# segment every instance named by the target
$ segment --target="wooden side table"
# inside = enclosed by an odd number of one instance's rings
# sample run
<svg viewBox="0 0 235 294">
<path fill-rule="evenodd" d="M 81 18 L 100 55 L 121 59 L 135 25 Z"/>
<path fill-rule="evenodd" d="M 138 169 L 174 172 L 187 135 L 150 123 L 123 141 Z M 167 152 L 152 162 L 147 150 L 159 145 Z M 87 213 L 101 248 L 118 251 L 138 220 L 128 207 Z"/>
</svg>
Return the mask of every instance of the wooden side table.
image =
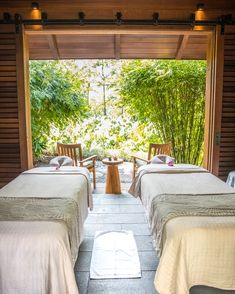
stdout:
<svg viewBox="0 0 235 294">
<path fill-rule="evenodd" d="M 123 163 L 123 159 L 111 160 L 107 159 L 103 159 L 102 162 L 103 164 L 107 165 L 106 187 L 105 192 L 107 194 L 121 194 L 120 178 L 119 175 L 118 165 Z"/>
</svg>

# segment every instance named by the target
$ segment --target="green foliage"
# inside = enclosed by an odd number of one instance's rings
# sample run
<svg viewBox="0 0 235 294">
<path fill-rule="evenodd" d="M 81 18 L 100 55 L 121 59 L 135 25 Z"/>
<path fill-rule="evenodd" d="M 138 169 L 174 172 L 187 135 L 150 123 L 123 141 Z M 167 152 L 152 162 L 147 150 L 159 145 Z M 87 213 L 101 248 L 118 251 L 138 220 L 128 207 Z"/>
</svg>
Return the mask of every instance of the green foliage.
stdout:
<svg viewBox="0 0 235 294">
<path fill-rule="evenodd" d="M 77 73 L 76 66 L 72 61 L 68 62 L 50 61 L 34 61 L 30 63 L 30 81 L 31 103 L 32 131 L 33 150 L 35 157 L 39 157 L 48 145 L 48 137 L 49 137 L 52 125 L 59 128 L 63 128 L 70 122 L 74 122 L 79 120 L 86 115 L 87 111 L 88 111 L 87 102 L 81 89 L 81 80 Z"/>
<path fill-rule="evenodd" d="M 93 154 L 97 154 L 99 159 L 109 156 L 115 151 L 120 156 L 125 159 L 130 160 L 132 155 L 136 153 L 137 150 L 145 151 L 145 145 L 153 137 L 157 138 L 152 123 L 147 126 L 133 120 L 133 118 L 126 114 L 125 115 L 113 114 L 111 117 L 100 114 L 91 116 L 80 123 L 71 124 L 63 130 L 59 130 L 58 128 L 52 128 L 50 136 L 50 146 L 52 154 L 55 150 L 57 141 L 62 141 L 66 143 L 77 142 L 82 143 L 84 154 L 86 156 Z"/>
<path fill-rule="evenodd" d="M 128 159 L 138 151 L 146 152 L 150 142 L 171 142 L 173 146 L 173 156 L 180 162 L 186 162 L 200 164 L 202 159 L 202 150 L 204 131 L 204 106 L 206 63 L 202 61 L 165 61 L 141 60 L 116 62 L 112 60 L 84 62 L 72 61 L 44 61 L 30 63 L 30 76 L 32 115 L 33 147 L 34 155 L 38 158 L 45 151 L 52 154 L 56 153 L 56 142 L 61 141 L 69 143 L 82 142 L 85 155 L 97 154 L 100 159 L 111 154 L 114 150 L 118 150 L 119 156 Z M 94 100 L 95 96 L 100 99 Z"/>
<path fill-rule="evenodd" d="M 135 60 L 127 63 L 123 66 L 120 80 L 121 82 L 121 88 L 122 102 L 131 114 L 146 125 L 152 123 L 155 129 L 159 131 L 159 137 L 162 142 L 171 142 L 173 147 L 173 155 L 178 162 L 184 162 L 196 164 L 200 164 L 202 160 L 202 149 L 204 133 L 204 114 L 205 92 L 206 62 L 202 61 L 152 61 L 154 60 L 146 61 Z"/>
</svg>

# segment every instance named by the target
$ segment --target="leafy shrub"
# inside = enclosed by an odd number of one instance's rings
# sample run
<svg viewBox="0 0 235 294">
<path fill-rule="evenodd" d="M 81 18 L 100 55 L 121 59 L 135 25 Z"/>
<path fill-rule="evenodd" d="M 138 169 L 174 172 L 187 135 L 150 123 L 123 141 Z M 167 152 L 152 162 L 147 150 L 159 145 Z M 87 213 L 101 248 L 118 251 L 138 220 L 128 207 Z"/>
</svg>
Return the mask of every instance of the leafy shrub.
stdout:
<svg viewBox="0 0 235 294">
<path fill-rule="evenodd" d="M 204 134 L 204 114 L 205 92 L 206 62 L 202 61 L 166 61 L 158 60 L 142 61 L 136 60 L 128 63 L 123 67 L 121 75 L 121 92 L 123 99 L 123 104 L 126 105 L 128 111 L 140 121 L 147 125 L 151 123 L 158 132 L 161 142 L 171 142 L 173 147 L 173 156 L 180 162 L 184 162 L 196 164 L 200 164 L 202 160 L 202 150 Z"/>
<path fill-rule="evenodd" d="M 76 67 L 73 62 L 47 61 L 30 61 L 30 81 L 31 103 L 32 131 L 32 139 L 34 156 L 39 157 L 42 155 L 43 151 L 47 149 L 48 145 L 48 141 L 52 125 L 58 128 L 64 128 L 70 121 L 78 121 L 87 114 L 88 109 L 86 100 L 81 89 L 81 81 L 77 74 Z"/>
</svg>

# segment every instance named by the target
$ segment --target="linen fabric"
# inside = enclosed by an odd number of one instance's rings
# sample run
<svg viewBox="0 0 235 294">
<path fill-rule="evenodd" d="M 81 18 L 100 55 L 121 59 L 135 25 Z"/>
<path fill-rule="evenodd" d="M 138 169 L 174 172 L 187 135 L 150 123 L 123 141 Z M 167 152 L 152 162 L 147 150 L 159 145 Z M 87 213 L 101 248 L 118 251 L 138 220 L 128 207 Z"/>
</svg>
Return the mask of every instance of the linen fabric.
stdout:
<svg viewBox="0 0 235 294">
<path fill-rule="evenodd" d="M 235 255 L 235 217 L 233 213 L 234 206 L 233 202 L 234 194 L 234 189 L 229 187 L 219 179 L 201 168 L 186 165 L 182 166 L 176 165 L 173 167 L 161 167 L 164 165 L 159 165 L 159 170 L 155 167 L 148 165 L 146 171 L 140 172 L 132 185 L 131 190 L 135 196 L 140 196 L 143 204 L 145 206 L 152 232 L 155 237 L 155 244 L 157 247 L 157 214 L 154 208 L 154 203 L 158 197 L 163 204 L 166 199 L 163 209 L 163 214 L 160 213 L 159 218 L 165 224 L 162 228 L 162 252 L 154 283 L 159 293 L 164 294 L 188 294 L 191 287 L 195 285 L 202 285 L 229 290 L 235 290 L 235 265 L 234 261 Z M 231 213 L 229 217 L 221 214 L 216 215 L 216 209 L 211 208 L 213 216 L 202 215 L 206 208 L 200 209 L 203 204 L 212 201 L 214 205 L 218 199 L 218 210 L 227 207 Z M 196 206 L 195 210 L 199 211 L 198 215 L 190 212 L 191 216 L 187 216 L 187 210 L 186 206 L 189 205 L 190 211 L 194 201 L 196 201 Z M 165 209 L 171 214 L 168 219 L 169 214 L 164 214 Z M 169 207 L 173 207 L 173 211 L 168 211 Z M 177 202 L 179 207 L 179 214 L 177 211 Z M 181 203 L 183 210 L 180 210 Z"/>
<path fill-rule="evenodd" d="M 78 294 L 73 268 L 78 254 L 78 248 L 83 238 L 84 232 L 83 225 L 88 213 L 88 205 L 92 206 L 92 201 L 90 184 L 88 170 L 80 168 L 66 167 L 59 171 L 49 168 L 36 168 L 23 173 L 7 185 L 0 190 L 0 293 L 9 294 L 46 294 L 62 294 L 66 293 L 73 294 Z"/>
<path fill-rule="evenodd" d="M 57 221 L 52 222 L 42 221 L 0 221 L 0 293 L 5 294 L 78 294 L 78 291 L 72 264 L 69 237 L 65 223 Z"/>
</svg>

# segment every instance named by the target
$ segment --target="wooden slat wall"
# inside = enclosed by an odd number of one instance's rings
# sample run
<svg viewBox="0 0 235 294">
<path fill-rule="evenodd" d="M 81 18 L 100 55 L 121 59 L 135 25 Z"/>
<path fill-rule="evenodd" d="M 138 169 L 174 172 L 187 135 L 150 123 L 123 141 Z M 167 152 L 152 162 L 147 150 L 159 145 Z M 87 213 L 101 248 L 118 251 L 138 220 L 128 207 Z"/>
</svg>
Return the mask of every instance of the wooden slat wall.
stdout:
<svg viewBox="0 0 235 294">
<path fill-rule="evenodd" d="M 17 89 L 16 55 L 16 38 L 14 32 L 0 32 L 0 188 L 14 178 L 21 170 L 19 135 L 18 104 Z"/>
<path fill-rule="evenodd" d="M 219 166 L 219 177 L 225 180 L 230 170 L 235 170 L 235 32 L 225 34 L 224 39 L 224 68 L 223 91 L 222 105 L 221 126 L 220 153 Z"/>
<path fill-rule="evenodd" d="M 116 12 L 120 11 L 123 15 L 123 19 L 151 19 L 154 12 L 160 12 L 160 19 L 188 19 L 191 13 L 195 12 L 198 1 L 194 0 L 168 0 L 167 2 L 162 0 L 157 1 L 153 0 L 107 0 L 58 0 L 57 1 L 51 0 L 40 0 L 39 3 L 41 10 L 47 12 L 50 18 L 77 18 L 79 11 L 83 11 L 88 19 L 111 18 L 115 17 Z M 234 14 L 235 6 L 235 2 L 232 0 L 207 0 L 205 3 L 205 19 L 217 19 L 218 16 L 229 13 Z M 29 18 L 32 16 L 31 5 L 31 1 L 27 0 L 14 0 L 6 1 L 0 0 L 0 13 L 6 12 L 6 11 L 14 15 L 14 13 L 20 13 L 25 18 Z"/>
</svg>

